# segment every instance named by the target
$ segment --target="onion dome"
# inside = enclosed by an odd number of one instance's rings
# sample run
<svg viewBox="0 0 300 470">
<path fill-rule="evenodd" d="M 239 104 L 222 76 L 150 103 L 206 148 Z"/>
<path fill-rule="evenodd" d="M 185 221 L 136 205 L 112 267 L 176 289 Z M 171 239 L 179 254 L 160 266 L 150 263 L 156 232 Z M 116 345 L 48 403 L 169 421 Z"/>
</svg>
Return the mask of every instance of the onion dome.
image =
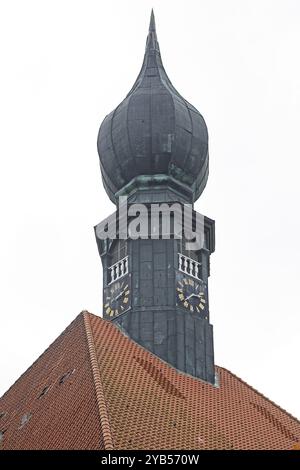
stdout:
<svg viewBox="0 0 300 470">
<path fill-rule="evenodd" d="M 132 88 L 126 97 L 116 109 L 106 116 L 100 127 L 97 144 L 104 187 L 111 200 L 116 204 L 119 194 L 125 194 L 128 187 L 139 187 L 137 182 L 142 181 L 147 184 L 152 181 L 163 181 L 177 186 L 177 190 L 189 191 L 191 202 L 195 201 L 201 194 L 206 184 L 208 176 L 208 136 L 206 124 L 201 114 L 176 91 L 168 77 L 163 66 L 156 31 L 154 15 L 152 10 L 143 64 L 140 72 Z"/>
</svg>

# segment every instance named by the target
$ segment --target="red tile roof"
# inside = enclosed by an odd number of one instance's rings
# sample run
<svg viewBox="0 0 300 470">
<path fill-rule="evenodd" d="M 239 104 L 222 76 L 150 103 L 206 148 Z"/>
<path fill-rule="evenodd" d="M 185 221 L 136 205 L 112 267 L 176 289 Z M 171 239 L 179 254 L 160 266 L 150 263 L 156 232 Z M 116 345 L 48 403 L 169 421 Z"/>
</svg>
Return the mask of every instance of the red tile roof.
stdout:
<svg viewBox="0 0 300 470">
<path fill-rule="evenodd" d="M 79 315 L 75 320 L 16 382 L 4 395 L 0 400 L 0 413 L 6 413 L 0 420 L 0 431 L 4 432 L 0 444 L 3 449 L 95 449 L 104 448 L 104 439 L 99 416 L 98 405 L 87 342 L 83 315 Z M 31 417 L 29 421 L 21 427 L 22 417 L 30 413 Z M 42 392 L 46 387 L 50 387 L 45 394 L 40 397 Z M 69 376 L 62 377 L 69 372 Z"/>
<path fill-rule="evenodd" d="M 294 418 L 226 369 L 217 366 L 219 388 L 179 372 L 122 334 L 115 325 L 87 312 L 82 312 L 74 321 L 6 393 L 0 400 L 0 448 L 8 449 L 290 449 L 299 447 L 300 437 L 300 423 Z"/>
</svg>

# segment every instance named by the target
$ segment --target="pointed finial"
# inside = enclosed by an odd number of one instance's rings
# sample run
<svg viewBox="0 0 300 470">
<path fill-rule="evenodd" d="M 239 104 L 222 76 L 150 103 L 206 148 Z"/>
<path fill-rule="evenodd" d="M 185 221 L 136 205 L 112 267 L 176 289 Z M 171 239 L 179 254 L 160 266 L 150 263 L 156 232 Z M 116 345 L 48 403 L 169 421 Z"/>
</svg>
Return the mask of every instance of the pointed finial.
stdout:
<svg viewBox="0 0 300 470">
<path fill-rule="evenodd" d="M 154 12 L 152 8 L 151 13 L 149 28 L 149 31 L 146 44 L 146 51 L 150 51 L 150 50 L 159 52 L 159 47 L 157 39 Z"/>
<path fill-rule="evenodd" d="M 154 31 L 152 32 L 156 31 L 155 20 L 154 11 L 152 7 L 151 14 L 149 28 L 149 32 Z"/>
</svg>

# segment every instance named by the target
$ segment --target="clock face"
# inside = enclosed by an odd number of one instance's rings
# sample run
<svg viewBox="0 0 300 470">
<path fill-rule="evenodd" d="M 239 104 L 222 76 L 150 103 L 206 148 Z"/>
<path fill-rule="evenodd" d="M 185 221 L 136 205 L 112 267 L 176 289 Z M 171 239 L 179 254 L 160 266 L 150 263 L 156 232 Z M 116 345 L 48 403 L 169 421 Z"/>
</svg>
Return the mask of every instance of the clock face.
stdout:
<svg viewBox="0 0 300 470">
<path fill-rule="evenodd" d="M 125 312 L 130 308 L 131 301 L 131 297 L 130 280 L 129 276 L 126 276 L 107 287 L 104 291 L 104 305 L 103 309 L 104 317 L 108 319 L 112 319 Z"/>
<path fill-rule="evenodd" d="M 188 276 L 177 273 L 176 291 L 176 295 L 177 305 L 185 309 L 190 312 L 194 313 L 200 316 L 205 319 L 209 318 L 208 317 L 207 294 L 206 284 L 202 280 L 194 279 Z"/>
</svg>

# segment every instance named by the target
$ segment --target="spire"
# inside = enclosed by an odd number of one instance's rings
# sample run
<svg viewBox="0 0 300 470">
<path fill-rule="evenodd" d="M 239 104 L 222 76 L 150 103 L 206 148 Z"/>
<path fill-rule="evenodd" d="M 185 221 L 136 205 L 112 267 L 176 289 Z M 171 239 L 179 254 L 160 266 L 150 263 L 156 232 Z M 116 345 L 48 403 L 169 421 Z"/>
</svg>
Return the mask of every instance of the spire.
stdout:
<svg viewBox="0 0 300 470">
<path fill-rule="evenodd" d="M 149 32 L 154 31 L 154 32 L 156 31 L 155 20 L 154 11 L 152 7 L 151 14 L 149 28 Z"/>
<path fill-rule="evenodd" d="M 149 26 L 149 30 L 147 39 L 146 44 L 146 52 L 157 51 L 159 54 L 159 46 L 157 38 L 155 20 L 154 12 L 152 8 Z"/>
</svg>

